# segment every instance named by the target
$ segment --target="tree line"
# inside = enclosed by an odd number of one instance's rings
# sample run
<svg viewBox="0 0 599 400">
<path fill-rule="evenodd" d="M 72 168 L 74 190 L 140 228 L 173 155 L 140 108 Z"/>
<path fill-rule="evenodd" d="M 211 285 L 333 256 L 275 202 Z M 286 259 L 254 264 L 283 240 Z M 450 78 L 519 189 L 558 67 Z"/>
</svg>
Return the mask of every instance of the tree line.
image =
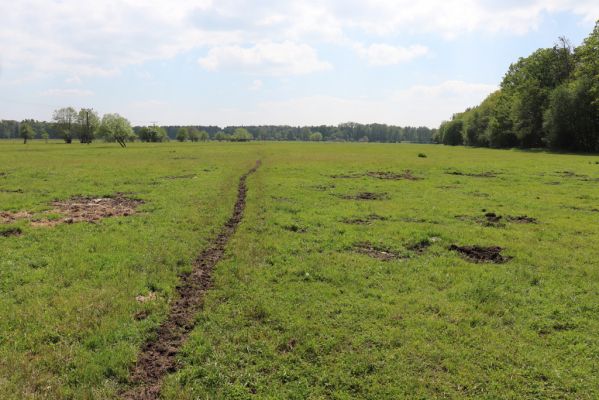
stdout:
<svg viewBox="0 0 599 400">
<path fill-rule="evenodd" d="M 126 147 L 127 142 L 138 140 L 144 142 L 165 142 L 171 140 L 199 142 L 208 140 L 225 141 L 246 141 L 255 140 L 278 141 L 336 141 L 392 143 L 403 142 L 432 143 L 436 130 L 425 127 L 404 127 L 382 124 L 362 124 L 350 122 L 332 126 L 328 125 L 299 127 L 267 125 L 261 126 L 230 126 L 223 128 L 216 126 L 138 126 L 132 127 L 128 120 L 118 114 L 106 114 L 101 118 L 94 109 L 84 108 L 78 111 L 71 107 L 54 110 L 52 122 L 30 120 L 16 121 L 4 120 L 0 121 L 0 138 L 22 138 L 25 142 L 31 138 L 54 139 L 63 139 L 67 144 L 77 140 L 81 143 L 90 143 L 98 138 L 111 142 L 117 142 Z"/>
<path fill-rule="evenodd" d="M 560 38 L 552 48 L 539 49 L 529 56 L 519 60 L 510 66 L 500 85 L 500 89 L 487 97 L 480 105 L 454 115 L 451 120 L 442 123 L 435 136 L 434 141 L 449 145 L 461 145 L 503 148 L 517 147 L 524 148 L 548 148 L 556 150 L 591 152 L 599 151 L 599 20 L 592 32 L 579 47 L 574 48 L 566 38 Z"/>
</svg>

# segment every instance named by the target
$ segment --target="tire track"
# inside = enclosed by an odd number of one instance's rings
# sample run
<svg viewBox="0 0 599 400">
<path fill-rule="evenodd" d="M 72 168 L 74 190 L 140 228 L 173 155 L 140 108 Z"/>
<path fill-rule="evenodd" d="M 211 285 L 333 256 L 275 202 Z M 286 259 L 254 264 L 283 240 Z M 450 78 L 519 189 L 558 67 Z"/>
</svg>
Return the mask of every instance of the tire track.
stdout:
<svg viewBox="0 0 599 400">
<path fill-rule="evenodd" d="M 242 219 L 246 204 L 247 184 L 247 177 L 255 172 L 261 166 L 261 161 L 257 161 L 254 167 L 242 176 L 239 181 L 237 199 L 231 216 L 218 235 L 198 257 L 194 264 L 193 272 L 181 276 L 181 282 L 177 287 L 178 298 L 172 305 L 166 320 L 159 326 L 154 337 L 147 342 L 142 348 L 137 361 L 130 374 L 130 382 L 135 386 L 121 396 L 124 400 L 142 400 L 159 399 L 163 376 L 177 370 L 176 356 L 193 328 L 195 317 L 202 308 L 205 294 L 212 285 L 212 271 L 223 256 L 228 243 Z"/>
</svg>

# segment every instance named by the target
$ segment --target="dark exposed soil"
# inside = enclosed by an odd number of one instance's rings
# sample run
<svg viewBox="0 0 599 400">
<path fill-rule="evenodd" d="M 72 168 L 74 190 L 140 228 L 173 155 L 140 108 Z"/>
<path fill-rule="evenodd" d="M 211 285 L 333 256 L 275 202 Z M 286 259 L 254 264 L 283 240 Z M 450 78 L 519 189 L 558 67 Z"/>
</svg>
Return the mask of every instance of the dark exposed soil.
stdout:
<svg viewBox="0 0 599 400">
<path fill-rule="evenodd" d="M 8 237 L 21 236 L 22 234 L 22 230 L 19 228 L 11 228 L 4 230 L 0 231 L 0 237 Z"/>
<path fill-rule="evenodd" d="M 212 286 L 212 279 L 211 275 L 214 268 L 224 255 L 226 246 L 242 219 L 245 207 L 247 190 L 246 181 L 248 176 L 256 171 L 260 164 L 259 160 L 254 167 L 239 179 L 237 200 L 232 215 L 219 234 L 199 256 L 194 264 L 192 272 L 181 276 L 181 282 L 177 287 L 177 298 L 173 303 L 166 319 L 158 328 L 152 339 L 145 344 L 142 348 L 135 365 L 131 370 L 130 381 L 134 387 L 129 391 L 123 394 L 123 399 L 132 399 L 143 400 L 159 398 L 162 379 L 166 374 L 177 370 L 176 355 L 188 336 L 193 327 L 196 314 L 202 309 L 205 292 Z"/>
<path fill-rule="evenodd" d="M 384 247 L 378 246 L 368 242 L 361 242 L 357 243 L 353 246 L 354 251 L 371 257 L 383 261 L 390 261 L 396 259 L 401 259 L 406 257 L 389 249 Z"/>
<path fill-rule="evenodd" d="M 538 223 L 537 219 L 524 215 L 520 216 L 509 216 L 505 218 L 510 222 L 524 224 L 534 224 Z"/>
<path fill-rule="evenodd" d="M 409 169 L 401 173 L 388 172 L 367 172 L 365 175 L 370 177 L 387 180 L 419 180 L 423 178 L 415 177 Z"/>
<path fill-rule="evenodd" d="M 449 174 L 447 175 L 462 176 L 474 177 L 485 178 L 493 178 L 497 177 L 498 174 L 494 172 L 471 173 L 467 173 L 459 171 L 450 171 L 445 173 Z"/>
<path fill-rule="evenodd" d="M 344 199 L 351 200 L 384 200 L 389 198 L 388 194 L 386 193 L 361 192 L 354 195 L 341 195 L 340 197 Z"/>
<path fill-rule="evenodd" d="M 17 193 L 21 194 L 25 192 L 21 189 L 0 189 L 0 193 Z"/>
<path fill-rule="evenodd" d="M 32 221 L 32 226 L 54 226 L 61 223 L 92 222 L 92 223 L 104 218 L 112 217 L 127 216 L 135 214 L 138 206 L 144 203 L 142 200 L 125 197 L 124 194 L 119 193 L 112 197 L 95 198 L 91 197 L 76 197 L 66 200 L 53 202 L 54 209 L 50 210 L 49 213 L 62 215 L 57 219 L 48 219 Z"/>
<path fill-rule="evenodd" d="M 410 170 L 405 170 L 404 172 L 398 173 L 387 171 L 369 171 L 364 173 L 360 173 L 342 174 L 331 175 L 331 178 L 338 179 L 348 179 L 357 178 L 368 177 L 386 180 L 419 180 L 423 178 L 415 177 Z"/>
<path fill-rule="evenodd" d="M 371 224 L 375 221 L 383 221 L 388 219 L 389 218 L 385 217 L 375 214 L 371 214 L 369 215 L 364 217 L 346 218 L 342 220 L 343 223 L 357 225 L 367 225 Z"/>
<path fill-rule="evenodd" d="M 408 246 L 408 250 L 413 251 L 419 254 L 421 254 L 425 252 L 431 245 L 432 244 L 430 240 L 426 239 Z"/>
<path fill-rule="evenodd" d="M 334 184 L 330 184 L 326 185 L 322 184 L 324 185 L 317 185 L 313 187 L 315 190 L 320 191 L 325 191 L 333 189 L 336 187 Z"/>
<path fill-rule="evenodd" d="M 511 257 L 501 255 L 502 248 L 497 246 L 490 247 L 472 246 L 464 246 L 450 245 L 449 250 L 458 252 L 464 258 L 469 261 L 477 263 L 482 263 L 489 262 L 499 264 L 509 261 Z"/>
</svg>

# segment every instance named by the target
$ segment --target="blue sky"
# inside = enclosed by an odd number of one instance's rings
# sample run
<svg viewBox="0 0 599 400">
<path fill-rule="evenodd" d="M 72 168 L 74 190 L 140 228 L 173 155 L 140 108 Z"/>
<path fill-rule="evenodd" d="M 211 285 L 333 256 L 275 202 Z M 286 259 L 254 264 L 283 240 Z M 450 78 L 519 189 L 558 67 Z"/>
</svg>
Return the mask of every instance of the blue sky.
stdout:
<svg viewBox="0 0 599 400">
<path fill-rule="evenodd" d="M 599 1 L 545 0 L 500 1 L 490 0 L 305 0 L 301 1 L 171 0 L 110 0 L 99 2 L 68 0 L 22 0 L 0 2 L 0 119 L 51 119 L 53 109 L 64 106 L 91 107 L 102 113 L 118 112 L 137 124 L 289 124 L 293 125 L 334 124 L 346 121 L 435 126 L 455 112 L 476 104 L 496 88 L 510 63 L 540 47 L 550 47 L 559 36 L 567 36 L 576 46 L 588 35 L 599 16 Z"/>
</svg>

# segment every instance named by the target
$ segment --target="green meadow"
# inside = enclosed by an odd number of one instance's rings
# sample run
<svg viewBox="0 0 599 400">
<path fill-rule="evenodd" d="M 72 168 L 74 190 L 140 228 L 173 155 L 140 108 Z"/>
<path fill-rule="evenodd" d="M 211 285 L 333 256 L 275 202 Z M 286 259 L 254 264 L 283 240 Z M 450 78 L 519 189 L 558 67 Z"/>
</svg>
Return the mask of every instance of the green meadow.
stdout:
<svg viewBox="0 0 599 400">
<path fill-rule="evenodd" d="M 238 179 L 260 159 L 263 165 L 247 179 L 248 193 L 244 218 L 213 273 L 214 282 L 190 336 L 177 357 L 181 368 L 164 379 L 161 397 L 169 399 L 593 399 L 599 397 L 599 156 L 404 144 L 312 143 L 206 143 L 130 144 L 125 150 L 113 144 L 74 145 L 0 142 L 0 212 L 28 212 L 30 216 L 0 225 L 0 399 L 113 399 L 129 388 L 129 372 L 141 347 L 167 315 L 181 273 L 190 271 L 195 259 L 229 218 L 236 198 Z M 134 215 L 35 227 L 35 219 L 52 218 L 52 202 L 77 196 L 108 197 L 118 194 L 143 201 Z M 503 262 L 475 262 L 450 246 L 499 247 Z"/>
</svg>

